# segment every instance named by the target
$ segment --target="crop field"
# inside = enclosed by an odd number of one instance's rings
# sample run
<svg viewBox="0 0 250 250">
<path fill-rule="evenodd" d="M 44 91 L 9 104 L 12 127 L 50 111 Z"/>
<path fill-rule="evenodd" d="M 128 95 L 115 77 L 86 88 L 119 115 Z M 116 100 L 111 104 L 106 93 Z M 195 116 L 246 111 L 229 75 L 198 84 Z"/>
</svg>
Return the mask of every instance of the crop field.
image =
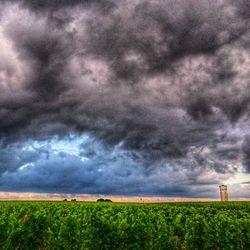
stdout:
<svg viewBox="0 0 250 250">
<path fill-rule="evenodd" d="M 101 203 L 69 202 L 0 202 L 0 249 L 91 249 L 95 250 L 102 249 L 203 249 L 250 249 L 250 202 L 206 203 L 177 203 L 143 204 Z"/>
</svg>

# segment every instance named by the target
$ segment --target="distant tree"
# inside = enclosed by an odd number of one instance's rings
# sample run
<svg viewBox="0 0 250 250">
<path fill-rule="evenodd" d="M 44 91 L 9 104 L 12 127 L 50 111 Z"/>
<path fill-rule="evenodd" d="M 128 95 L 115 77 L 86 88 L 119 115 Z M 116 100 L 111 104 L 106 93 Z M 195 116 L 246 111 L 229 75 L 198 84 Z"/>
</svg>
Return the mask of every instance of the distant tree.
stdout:
<svg viewBox="0 0 250 250">
<path fill-rule="evenodd" d="M 104 202 L 105 200 L 101 198 L 96 201 L 98 202 Z"/>
<path fill-rule="evenodd" d="M 63 202 L 67 201 L 66 197 L 63 201 L 65 201 Z"/>
<path fill-rule="evenodd" d="M 113 201 L 109 199 L 105 199 L 101 198 L 96 201 L 98 202 L 111 202 Z"/>
<path fill-rule="evenodd" d="M 76 199 L 71 199 L 72 202 L 76 202 Z"/>
</svg>

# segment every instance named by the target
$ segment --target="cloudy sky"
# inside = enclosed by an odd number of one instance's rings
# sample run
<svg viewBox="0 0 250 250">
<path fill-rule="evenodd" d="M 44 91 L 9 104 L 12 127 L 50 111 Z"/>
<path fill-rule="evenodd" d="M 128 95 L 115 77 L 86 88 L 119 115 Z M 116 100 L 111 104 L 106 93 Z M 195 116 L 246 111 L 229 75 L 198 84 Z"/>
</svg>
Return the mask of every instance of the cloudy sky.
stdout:
<svg viewBox="0 0 250 250">
<path fill-rule="evenodd" d="M 228 184 L 231 197 L 250 199 L 250 0 L 72 0 L 1 0 L 0 5 L 0 192 L 18 192 L 131 196 L 148 196 L 206 198 L 218 198 L 218 184 Z"/>
</svg>

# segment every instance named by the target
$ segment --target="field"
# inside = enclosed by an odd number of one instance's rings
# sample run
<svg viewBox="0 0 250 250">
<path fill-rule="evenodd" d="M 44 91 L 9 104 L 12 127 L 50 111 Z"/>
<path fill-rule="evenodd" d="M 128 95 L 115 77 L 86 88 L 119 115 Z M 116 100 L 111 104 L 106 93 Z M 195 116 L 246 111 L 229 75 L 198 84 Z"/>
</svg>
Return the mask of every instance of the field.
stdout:
<svg viewBox="0 0 250 250">
<path fill-rule="evenodd" d="M 144 204 L 99 203 L 69 202 L 0 202 L 0 249 L 91 249 L 95 250 L 102 249 L 201 249 L 250 249 L 250 202 L 206 203 L 178 203 Z"/>
</svg>

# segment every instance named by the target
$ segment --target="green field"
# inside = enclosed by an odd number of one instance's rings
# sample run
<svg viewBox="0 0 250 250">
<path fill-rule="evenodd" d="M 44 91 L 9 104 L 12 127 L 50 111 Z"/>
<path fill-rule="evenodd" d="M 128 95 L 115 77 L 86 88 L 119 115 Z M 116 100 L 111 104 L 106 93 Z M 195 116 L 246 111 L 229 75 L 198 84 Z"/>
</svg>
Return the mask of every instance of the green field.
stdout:
<svg viewBox="0 0 250 250">
<path fill-rule="evenodd" d="M 250 249 L 250 202 L 206 203 L 180 203 L 146 204 L 95 203 L 75 202 L 67 202 L 0 202 L 0 249 L 91 249 L 95 250 L 102 249 L 221 249 Z"/>
</svg>

